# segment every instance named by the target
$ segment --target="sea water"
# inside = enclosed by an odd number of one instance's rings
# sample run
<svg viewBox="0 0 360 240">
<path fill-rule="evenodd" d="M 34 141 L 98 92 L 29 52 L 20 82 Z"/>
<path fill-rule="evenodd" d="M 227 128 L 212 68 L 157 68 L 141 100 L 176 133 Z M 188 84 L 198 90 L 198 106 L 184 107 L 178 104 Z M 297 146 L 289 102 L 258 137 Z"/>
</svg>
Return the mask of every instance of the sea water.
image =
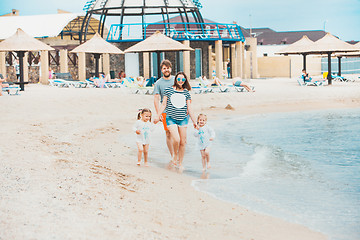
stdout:
<svg viewBox="0 0 360 240">
<path fill-rule="evenodd" d="M 213 121 L 209 119 L 208 123 L 213 127 L 217 135 L 211 150 L 211 160 L 212 167 L 210 171 L 202 173 L 200 153 L 196 146 L 196 140 L 190 126 L 188 130 L 188 142 L 184 161 L 185 173 L 200 178 L 192 183 L 197 190 L 206 192 L 219 199 L 235 203 L 257 212 L 263 213 L 307 226 L 311 229 L 326 234 L 332 240 L 351 240 L 360 239 L 360 109 L 347 109 L 345 110 L 331 110 L 288 113 L 278 113 L 249 116 L 228 117 L 218 121 Z M 150 152 L 152 163 L 163 167 L 170 159 L 165 144 L 164 135 L 154 133 L 154 137 Z"/>
</svg>

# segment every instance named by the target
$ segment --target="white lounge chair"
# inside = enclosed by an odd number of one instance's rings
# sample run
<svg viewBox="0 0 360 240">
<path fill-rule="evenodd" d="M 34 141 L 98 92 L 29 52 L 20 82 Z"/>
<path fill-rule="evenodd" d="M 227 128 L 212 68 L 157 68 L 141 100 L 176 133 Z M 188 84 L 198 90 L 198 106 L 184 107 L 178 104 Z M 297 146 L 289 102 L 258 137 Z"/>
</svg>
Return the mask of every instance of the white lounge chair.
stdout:
<svg viewBox="0 0 360 240">
<path fill-rule="evenodd" d="M 302 77 L 303 76 L 300 76 L 297 80 L 298 84 L 301 86 L 323 86 L 325 82 L 325 80 L 320 80 L 312 81 L 312 78 L 310 78 L 310 81 L 305 81 L 305 83 Z"/>
<path fill-rule="evenodd" d="M 6 92 L 10 95 L 19 95 L 20 87 L 11 85 L 8 87 L 2 87 L 2 91 L 5 92 Z"/>
</svg>

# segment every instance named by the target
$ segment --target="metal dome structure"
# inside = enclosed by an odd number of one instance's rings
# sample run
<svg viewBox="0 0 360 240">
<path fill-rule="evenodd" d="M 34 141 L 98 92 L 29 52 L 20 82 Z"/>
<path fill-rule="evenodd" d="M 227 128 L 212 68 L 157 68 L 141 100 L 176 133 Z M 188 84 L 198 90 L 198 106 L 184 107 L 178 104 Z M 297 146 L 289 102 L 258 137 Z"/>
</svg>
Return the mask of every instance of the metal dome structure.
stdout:
<svg viewBox="0 0 360 240">
<path fill-rule="evenodd" d="M 100 15 L 100 22 L 97 30 L 103 38 L 105 22 L 108 16 L 117 16 L 121 19 L 116 22 L 123 25 L 125 17 L 137 16 L 141 18 L 143 29 L 146 23 L 146 16 L 152 16 L 156 15 L 161 16 L 163 22 L 169 22 L 171 17 L 177 16 L 181 15 L 182 22 L 186 23 L 192 21 L 189 19 L 195 19 L 195 23 L 204 23 L 204 21 L 199 10 L 202 6 L 199 0 L 89 0 L 84 7 L 86 14 L 82 25 L 81 34 L 82 36 L 80 41 L 86 41 L 86 38 L 89 27 L 89 21 L 93 15 Z"/>
</svg>

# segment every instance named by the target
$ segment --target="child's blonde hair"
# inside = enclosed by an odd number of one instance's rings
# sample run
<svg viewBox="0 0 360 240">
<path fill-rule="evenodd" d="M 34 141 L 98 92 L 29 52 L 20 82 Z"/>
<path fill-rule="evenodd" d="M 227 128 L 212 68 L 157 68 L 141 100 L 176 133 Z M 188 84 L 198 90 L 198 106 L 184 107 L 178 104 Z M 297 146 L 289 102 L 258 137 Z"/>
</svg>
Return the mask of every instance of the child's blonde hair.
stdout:
<svg viewBox="0 0 360 240">
<path fill-rule="evenodd" d="M 206 122 L 207 120 L 207 115 L 200 113 L 197 118 L 197 122 L 199 122 L 199 118 L 201 117 L 205 117 Z"/>
<path fill-rule="evenodd" d="M 151 110 L 147 108 L 143 108 L 145 109 L 139 109 L 138 116 L 137 114 L 137 119 L 140 120 L 141 119 L 141 115 L 146 112 L 149 112 L 151 115 Z M 151 122 L 151 118 L 150 116 L 150 120 Z"/>
</svg>

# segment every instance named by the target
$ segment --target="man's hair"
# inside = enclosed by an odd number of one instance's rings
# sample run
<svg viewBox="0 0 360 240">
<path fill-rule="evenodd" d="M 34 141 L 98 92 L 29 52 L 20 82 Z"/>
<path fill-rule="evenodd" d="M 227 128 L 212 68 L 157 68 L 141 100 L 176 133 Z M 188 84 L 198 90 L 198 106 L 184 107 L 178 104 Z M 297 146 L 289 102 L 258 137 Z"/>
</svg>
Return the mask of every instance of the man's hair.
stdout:
<svg viewBox="0 0 360 240">
<path fill-rule="evenodd" d="M 172 68 L 172 66 L 171 62 L 167 59 L 166 59 L 162 61 L 160 65 L 160 69 L 164 66 L 169 67 L 167 68 Z"/>
</svg>

